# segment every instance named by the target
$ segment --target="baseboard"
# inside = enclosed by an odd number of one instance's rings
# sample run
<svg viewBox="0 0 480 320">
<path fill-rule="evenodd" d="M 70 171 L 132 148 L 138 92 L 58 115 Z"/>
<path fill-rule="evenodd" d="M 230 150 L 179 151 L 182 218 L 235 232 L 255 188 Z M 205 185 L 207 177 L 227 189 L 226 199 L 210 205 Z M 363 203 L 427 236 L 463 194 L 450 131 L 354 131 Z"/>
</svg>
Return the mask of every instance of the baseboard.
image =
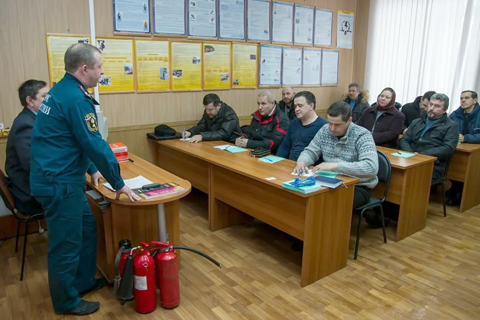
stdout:
<svg viewBox="0 0 480 320">
<path fill-rule="evenodd" d="M 14 238 L 16 235 L 17 226 L 17 222 L 16 218 L 12 215 L 0 216 L 0 240 L 2 240 L 10 238 Z M 34 220 L 29 227 L 29 233 L 37 233 L 39 230 L 38 223 Z M 47 225 L 45 220 L 42 220 L 41 223 L 43 229 L 47 230 Z M 20 235 L 24 235 L 25 226 L 21 226 Z"/>
</svg>

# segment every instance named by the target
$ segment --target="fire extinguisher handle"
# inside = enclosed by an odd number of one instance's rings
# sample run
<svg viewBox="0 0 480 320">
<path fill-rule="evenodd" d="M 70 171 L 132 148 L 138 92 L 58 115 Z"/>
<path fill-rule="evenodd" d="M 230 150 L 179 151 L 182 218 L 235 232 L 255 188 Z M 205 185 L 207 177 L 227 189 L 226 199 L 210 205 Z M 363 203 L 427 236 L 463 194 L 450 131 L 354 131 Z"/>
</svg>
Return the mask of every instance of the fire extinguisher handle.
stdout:
<svg viewBox="0 0 480 320">
<path fill-rule="evenodd" d="M 146 248 L 148 248 L 149 247 L 149 243 L 145 242 L 140 242 L 140 245 Z"/>
<path fill-rule="evenodd" d="M 151 241 L 152 244 L 154 244 L 158 245 L 162 247 L 170 247 L 170 243 L 163 242 L 159 241 Z"/>
</svg>

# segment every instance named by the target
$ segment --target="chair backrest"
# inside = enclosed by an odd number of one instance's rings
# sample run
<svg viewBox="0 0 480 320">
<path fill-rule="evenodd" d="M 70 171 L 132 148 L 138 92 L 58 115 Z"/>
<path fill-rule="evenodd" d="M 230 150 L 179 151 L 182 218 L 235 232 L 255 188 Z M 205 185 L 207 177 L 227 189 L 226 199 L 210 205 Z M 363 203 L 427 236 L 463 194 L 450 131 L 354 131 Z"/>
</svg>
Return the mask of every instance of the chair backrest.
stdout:
<svg viewBox="0 0 480 320">
<path fill-rule="evenodd" d="M 452 157 L 453 159 L 453 154 L 452 156 L 449 156 L 446 162 L 445 168 L 444 171 L 442 178 L 442 180 L 446 180 L 447 178 L 448 172 L 450 165 Z"/>
<path fill-rule="evenodd" d="M 4 202 L 6 207 L 15 214 L 16 214 L 15 209 L 15 202 L 13 197 L 10 191 L 7 186 L 6 181 L 5 183 L 6 177 L 4 173 L 0 168 L 0 194 Z"/>
<path fill-rule="evenodd" d="M 377 150 L 378 158 L 379 168 L 377 176 L 379 181 L 385 183 L 385 187 L 384 194 L 381 200 L 385 201 L 386 198 L 388 193 L 390 183 L 391 173 L 391 165 L 390 161 L 386 155 L 382 152 Z"/>
</svg>

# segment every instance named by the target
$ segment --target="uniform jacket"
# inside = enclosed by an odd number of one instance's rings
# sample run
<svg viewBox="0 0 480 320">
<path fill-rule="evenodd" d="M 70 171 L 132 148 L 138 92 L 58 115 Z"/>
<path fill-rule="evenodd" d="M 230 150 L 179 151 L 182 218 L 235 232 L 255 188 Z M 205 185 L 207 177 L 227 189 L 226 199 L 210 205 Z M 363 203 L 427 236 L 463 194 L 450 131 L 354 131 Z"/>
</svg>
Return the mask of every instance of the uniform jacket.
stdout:
<svg viewBox="0 0 480 320">
<path fill-rule="evenodd" d="M 398 143 L 398 136 L 402 133 L 404 126 L 404 122 L 405 116 L 394 107 L 387 110 L 380 116 L 375 125 L 377 109 L 376 107 L 371 107 L 366 109 L 361 117 L 356 124 L 361 126 L 372 132 L 373 137 L 376 145 L 392 148 L 396 148 Z M 371 131 L 375 123 L 373 132 Z"/>
<path fill-rule="evenodd" d="M 462 108 L 460 107 L 456 110 L 450 114 L 450 119 L 457 123 L 459 127 L 459 133 L 464 135 L 465 143 L 480 143 L 480 105 L 477 103 L 474 107 L 473 111 L 469 114 L 465 114 L 466 119 L 464 117 L 464 113 Z M 465 120 L 469 120 L 468 121 L 468 134 L 464 134 L 465 124 Z"/>
<path fill-rule="evenodd" d="M 248 139 L 247 148 L 253 148 L 251 149 L 260 148 L 271 149 L 274 154 L 285 137 L 289 124 L 289 120 L 286 114 L 280 110 L 278 106 L 276 106 L 273 112 L 270 116 L 263 118 L 258 110 L 252 114 L 252 120 L 249 126 L 241 127 L 244 134 Z"/>
<path fill-rule="evenodd" d="M 418 96 L 413 102 L 405 104 L 401 109 L 401 111 L 405 116 L 405 128 L 408 128 L 412 121 L 418 118 L 424 113 L 420 107 L 421 99 L 422 101 L 422 96 Z"/>
<path fill-rule="evenodd" d="M 457 145 L 459 133 L 457 124 L 453 121 L 445 114 L 440 118 L 438 122 L 433 125 L 425 132 L 424 136 L 420 139 L 421 134 L 426 125 L 426 113 L 419 118 L 413 121 L 409 128 L 400 141 L 400 149 L 411 152 L 417 152 L 421 154 L 437 157 L 438 158 L 434 165 L 434 170 L 438 171 L 441 177 L 445 169 L 446 163 L 449 157 L 453 155 Z"/>
<path fill-rule="evenodd" d="M 32 195 L 37 196 L 53 196 L 53 189 L 50 185 L 54 182 L 63 183 L 80 183 L 85 184 L 85 172 L 94 173 L 98 169 L 115 190 L 119 190 L 125 185 L 120 175 L 120 168 L 112 151 L 107 142 L 103 140 L 98 129 L 98 124 L 94 105 L 95 101 L 87 92 L 85 86 L 71 74 L 66 73 L 63 79 L 54 86 L 46 96 L 40 108 L 35 123 L 32 137 L 30 182 Z"/>
<path fill-rule="evenodd" d="M 201 134 L 202 140 L 206 141 L 213 140 L 221 140 L 229 142 L 234 142 L 236 138 L 241 135 L 239 124 L 239 120 L 234 110 L 226 104 L 222 102 L 221 107 L 217 115 L 213 119 L 209 118 L 205 111 L 201 119 L 197 125 L 188 130 L 193 135 Z"/>
</svg>

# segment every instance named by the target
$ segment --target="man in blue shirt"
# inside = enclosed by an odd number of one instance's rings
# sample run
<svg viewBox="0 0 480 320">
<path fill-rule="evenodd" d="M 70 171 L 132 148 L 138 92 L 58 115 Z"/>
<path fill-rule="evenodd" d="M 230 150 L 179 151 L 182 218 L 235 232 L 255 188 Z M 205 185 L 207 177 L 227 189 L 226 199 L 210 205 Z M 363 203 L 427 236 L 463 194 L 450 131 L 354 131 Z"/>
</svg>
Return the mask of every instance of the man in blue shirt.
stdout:
<svg viewBox="0 0 480 320">
<path fill-rule="evenodd" d="M 107 284 L 105 279 L 95 279 L 96 267 L 96 223 L 85 195 L 86 183 L 85 174 L 89 173 L 95 185 L 104 176 L 117 192 L 117 200 L 123 192 L 132 202 L 141 199 L 126 186 L 120 175 L 120 167 L 108 143 L 102 139 L 98 129 L 95 107 L 96 102 L 90 95 L 87 90 L 96 86 L 103 72 L 101 52 L 94 46 L 82 43 L 76 43 L 68 48 L 65 54 L 65 77 L 49 91 L 40 107 L 34 126 L 32 138 L 30 179 L 31 193 L 43 206 L 48 226 L 48 276 L 52 303 L 57 314 L 87 315 L 98 310 L 100 303 L 81 300 L 82 296 Z"/>
<path fill-rule="evenodd" d="M 317 115 L 315 110 L 316 104 L 316 99 L 313 93 L 306 91 L 301 91 L 294 96 L 294 106 L 296 117 L 290 124 L 286 135 L 277 153 L 278 156 L 296 161 L 303 150 L 309 144 L 320 128 L 328 122 L 325 119 Z"/>
<path fill-rule="evenodd" d="M 461 93 L 461 105 L 458 109 L 451 113 L 450 118 L 459 125 L 459 135 L 458 139 L 459 143 L 473 143 L 477 144 L 480 143 L 480 106 L 478 102 L 478 95 L 475 91 L 467 90 Z M 463 190 L 463 183 L 459 181 L 452 181 L 451 189 L 446 192 L 446 196 L 450 199 L 446 201 L 448 205 L 455 206 L 460 204 Z"/>
</svg>

